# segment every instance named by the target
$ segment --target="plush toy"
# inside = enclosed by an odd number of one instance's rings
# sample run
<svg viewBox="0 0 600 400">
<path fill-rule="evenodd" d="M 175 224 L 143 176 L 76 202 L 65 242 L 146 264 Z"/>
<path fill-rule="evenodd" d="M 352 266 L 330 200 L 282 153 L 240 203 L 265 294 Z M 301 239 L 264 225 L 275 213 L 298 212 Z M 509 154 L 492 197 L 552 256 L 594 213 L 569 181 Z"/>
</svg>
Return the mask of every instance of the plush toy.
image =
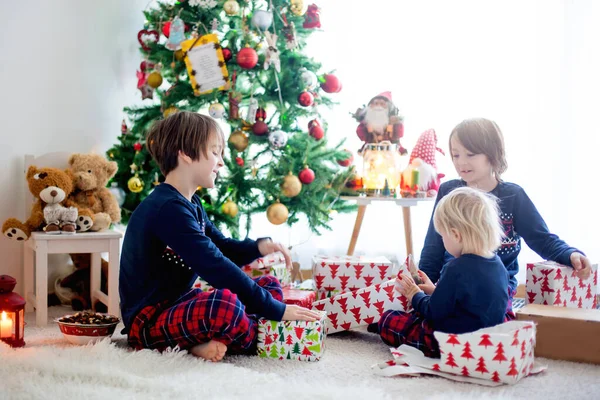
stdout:
<svg viewBox="0 0 600 400">
<path fill-rule="evenodd" d="M 401 195 L 404 197 L 418 197 L 417 193 L 423 193 L 423 196 L 432 197 L 436 196 L 440 185 L 441 179 L 446 175 L 442 173 L 438 173 L 435 158 L 435 152 L 438 151 L 444 155 L 444 151 L 437 146 L 437 137 L 434 129 L 429 129 L 420 135 L 416 144 L 411 153 L 408 167 L 401 173 Z"/>
<path fill-rule="evenodd" d="M 75 221 L 79 215 L 81 221 L 91 221 L 91 213 L 86 210 L 79 210 L 76 204 L 68 197 L 73 188 L 72 180 L 67 172 L 54 168 L 39 168 L 35 166 L 30 166 L 27 172 L 26 177 L 29 189 L 32 194 L 37 200 L 33 206 L 29 218 L 24 223 L 15 218 L 10 218 L 4 222 L 2 229 L 3 234 L 9 238 L 17 240 L 27 240 L 33 231 L 45 230 L 50 233 L 73 233 L 75 229 Z"/>
<path fill-rule="evenodd" d="M 69 275 L 57 281 L 56 294 L 62 300 L 61 296 L 67 298 L 73 310 L 78 311 L 93 309 L 98 312 L 106 312 L 108 307 L 98 300 L 95 304 L 91 304 L 90 273 L 90 268 L 82 268 L 76 266 L 76 270 Z M 103 265 L 101 279 L 101 291 L 107 292 L 107 275 L 103 259 Z M 89 254 L 78 254 L 81 256 L 89 256 Z"/>
<path fill-rule="evenodd" d="M 100 231 L 109 228 L 110 224 L 119 222 L 121 218 L 121 213 L 120 208 L 115 198 L 106 186 L 108 182 L 117 172 L 117 163 L 108 161 L 100 155 L 94 154 L 73 154 L 69 159 L 69 171 L 72 176 L 74 186 L 74 190 L 70 197 L 80 208 L 89 210 L 93 216 L 93 222 L 90 231 Z M 78 229 L 82 230 L 86 228 L 86 220 L 77 220 Z"/>
</svg>

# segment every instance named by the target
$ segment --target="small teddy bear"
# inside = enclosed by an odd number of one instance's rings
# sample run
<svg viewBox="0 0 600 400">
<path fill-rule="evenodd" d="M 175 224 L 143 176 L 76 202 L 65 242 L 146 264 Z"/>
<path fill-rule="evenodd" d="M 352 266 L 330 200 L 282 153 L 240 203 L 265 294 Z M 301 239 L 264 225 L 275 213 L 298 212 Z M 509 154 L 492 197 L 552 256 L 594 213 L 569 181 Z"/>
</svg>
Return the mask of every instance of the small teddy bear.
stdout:
<svg viewBox="0 0 600 400">
<path fill-rule="evenodd" d="M 43 229 L 46 233 L 53 234 L 61 234 L 59 233 L 74 234 L 76 231 L 76 223 L 78 215 L 78 210 L 74 207 L 64 207 L 61 203 L 67 195 L 62 195 L 53 189 L 49 194 L 45 188 L 40 194 L 41 199 L 47 202 L 46 208 L 45 206 L 43 212 L 46 225 Z"/>
<path fill-rule="evenodd" d="M 72 154 L 68 161 L 69 167 L 69 171 L 72 176 L 74 186 L 74 190 L 70 197 L 80 208 L 89 210 L 93 217 L 92 227 L 88 227 L 89 221 L 80 218 L 77 222 L 78 230 L 90 229 L 92 231 L 100 231 L 109 228 L 110 224 L 119 222 L 121 218 L 121 210 L 114 196 L 106 187 L 108 182 L 117 173 L 117 163 L 108 161 L 103 156 L 96 154 Z"/>
<path fill-rule="evenodd" d="M 33 206 L 30 216 L 24 223 L 15 218 L 10 218 L 3 223 L 2 230 L 3 234 L 9 238 L 17 240 L 27 240 L 33 231 L 39 231 L 45 226 L 46 232 L 61 232 L 70 233 L 75 231 L 74 221 L 78 213 L 82 219 L 91 219 L 91 214 L 85 210 L 78 210 L 76 204 L 68 198 L 73 188 L 71 177 L 65 172 L 55 168 L 39 168 L 35 166 L 30 166 L 26 174 L 29 190 L 37 200 Z"/>
</svg>

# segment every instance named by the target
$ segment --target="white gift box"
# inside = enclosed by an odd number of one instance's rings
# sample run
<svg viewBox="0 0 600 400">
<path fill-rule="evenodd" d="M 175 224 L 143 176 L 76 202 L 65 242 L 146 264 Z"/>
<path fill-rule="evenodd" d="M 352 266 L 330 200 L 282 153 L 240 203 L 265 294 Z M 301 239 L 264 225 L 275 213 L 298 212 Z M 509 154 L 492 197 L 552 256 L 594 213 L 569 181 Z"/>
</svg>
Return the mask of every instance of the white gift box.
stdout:
<svg viewBox="0 0 600 400">
<path fill-rule="evenodd" d="M 535 323 L 528 321 L 510 321 L 496 326 L 479 330 L 471 333 L 459 334 L 450 334 L 434 331 L 434 335 L 440 346 L 441 359 L 425 357 L 421 351 L 406 345 L 391 349 L 395 361 L 377 365 L 376 374 L 387 376 L 424 374 L 432 374 L 463 382 L 475 383 L 488 386 L 495 386 L 503 384 L 514 384 L 524 377 L 543 371 L 547 367 L 535 365 L 534 352 L 536 332 Z"/>
<path fill-rule="evenodd" d="M 538 304 L 559 306 L 571 308 L 579 308 L 592 309 L 596 308 L 597 302 L 597 264 L 592 264 L 592 276 L 585 280 L 580 279 L 576 274 L 574 269 L 551 261 L 546 261 L 542 262 L 532 263 L 527 264 L 526 285 L 526 298 L 527 304 L 533 303 Z"/>
<path fill-rule="evenodd" d="M 393 263 L 385 257 L 381 256 L 375 257 L 353 256 L 330 256 L 318 255 L 313 257 L 312 264 L 313 277 L 317 290 L 317 298 L 318 300 L 339 294 L 357 290 L 387 281 L 396 276 Z"/>
<path fill-rule="evenodd" d="M 340 294 L 331 298 L 321 300 L 313 303 L 312 308 L 318 310 L 327 311 L 329 322 L 327 326 L 327 333 L 329 334 L 346 330 L 378 322 L 385 310 L 393 310 L 408 311 L 412 307 L 406 298 L 395 291 L 395 279 L 383 283 L 375 285 L 352 292 Z"/>
</svg>

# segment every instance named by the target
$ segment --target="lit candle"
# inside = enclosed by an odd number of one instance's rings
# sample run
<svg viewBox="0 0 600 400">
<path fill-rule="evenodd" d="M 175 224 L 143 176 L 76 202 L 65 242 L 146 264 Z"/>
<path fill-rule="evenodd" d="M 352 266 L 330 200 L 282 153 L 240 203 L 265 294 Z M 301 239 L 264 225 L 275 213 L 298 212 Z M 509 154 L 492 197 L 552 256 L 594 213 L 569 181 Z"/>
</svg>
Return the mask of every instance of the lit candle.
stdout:
<svg viewBox="0 0 600 400">
<path fill-rule="evenodd" d="M 7 315 L 5 311 L 3 311 L 2 314 L 0 321 L 0 338 L 11 338 L 12 336 L 12 331 L 13 323 L 12 319 L 7 318 Z"/>
<path fill-rule="evenodd" d="M 415 187 L 419 185 L 419 170 L 415 169 L 412 170 L 411 182 L 411 186 L 416 189 Z"/>
</svg>

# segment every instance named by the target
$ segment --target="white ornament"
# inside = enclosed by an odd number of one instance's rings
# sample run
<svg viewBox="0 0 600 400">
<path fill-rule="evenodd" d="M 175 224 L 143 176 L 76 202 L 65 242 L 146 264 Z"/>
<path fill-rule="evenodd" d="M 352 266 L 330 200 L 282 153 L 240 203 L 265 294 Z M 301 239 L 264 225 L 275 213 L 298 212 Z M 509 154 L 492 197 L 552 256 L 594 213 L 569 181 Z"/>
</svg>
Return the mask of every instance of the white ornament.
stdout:
<svg viewBox="0 0 600 400">
<path fill-rule="evenodd" d="M 215 0 L 188 0 L 189 5 L 194 6 L 199 6 L 199 7 L 207 9 L 213 8 L 219 3 Z"/>
<path fill-rule="evenodd" d="M 309 90 L 315 89 L 318 84 L 318 79 L 315 73 L 304 68 L 303 67 L 300 77 L 303 87 Z"/>
<path fill-rule="evenodd" d="M 272 12 L 261 10 L 255 10 L 250 23 L 260 30 L 265 31 L 270 27 L 273 21 L 273 16 Z"/>
<path fill-rule="evenodd" d="M 223 118 L 225 114 L 225 109 L 223 105 L 219 103 L 213 103 L 209 108 L 208 112 L 211 117 L 217 119 Z"/>
<path fill-rule="evenodd" d="M 283 131 L 279 130 L 275 130 L 270 133 L 268 139 L 270 144 L 273 149 L 279 149 L 285 146 L 288 138 L 286 133 Z"/>
<path fill-rule="evenodd" d="M 122 188 L 118 187 L 118 183 L 116 182 L 112 182 L 110 187 L 109 190 L 114 197 L 120 208 L 124 204 L 126 196 L 126 193 Z"/>
<path fill-rule="evenodd" d="M 258 109 L 258 103 L 257 99 L 253 98 L 251 98 L 246 117 L 246 121 L 251 124 L 254 124 L 256 120 L 256 113 Z"/>
</svg>

